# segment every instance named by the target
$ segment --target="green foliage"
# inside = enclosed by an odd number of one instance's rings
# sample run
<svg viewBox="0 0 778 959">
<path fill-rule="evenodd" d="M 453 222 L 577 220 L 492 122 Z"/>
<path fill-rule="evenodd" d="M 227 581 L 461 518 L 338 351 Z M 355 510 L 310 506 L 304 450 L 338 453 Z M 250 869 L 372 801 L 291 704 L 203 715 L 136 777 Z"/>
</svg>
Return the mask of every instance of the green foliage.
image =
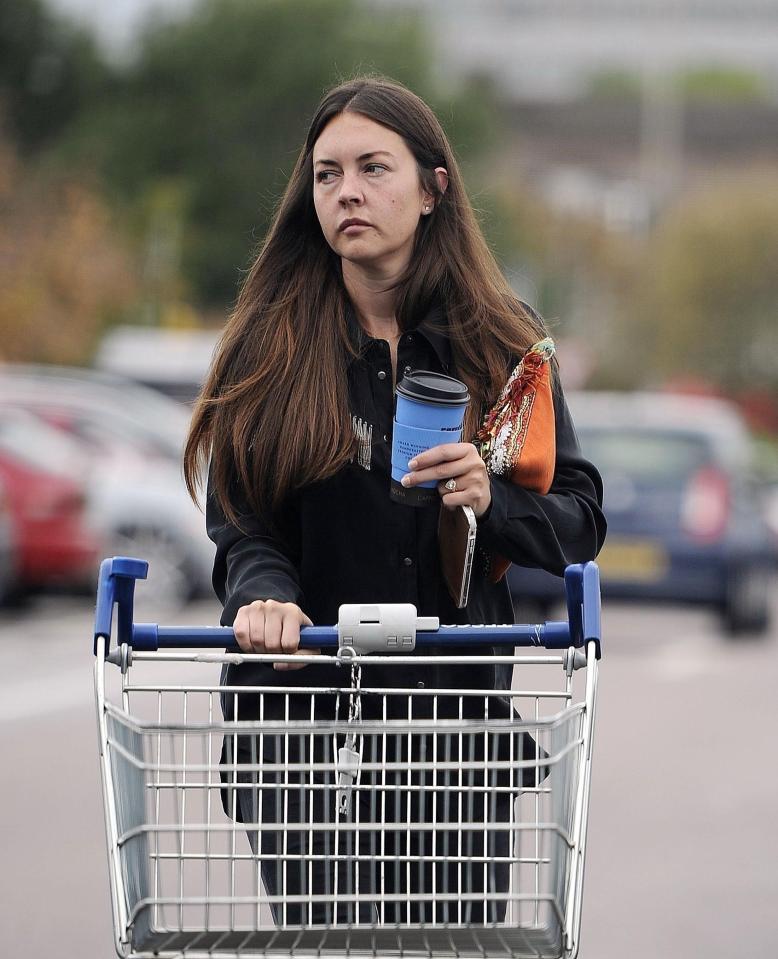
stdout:
<svg viewBox="0 0 778 959">
<path fill-rule="evenodd" d="M 764 100 L 766 96 L 763 81 L 759 75 L 746 70 L 712 66 L 683 72 L 677 77 L 676 86 L 687 100 L 725 102 L 735 103 L 740 102 L 756 102 Z"/>
<path fill-rule="evenodd" d="M 660 223 L 650 243 L 643 266 L 643 279 L 636 318 L 643 331 L 644 361 L 662 375 L 695 374 L 731 389 L 762 387 L 778 390 L 778 171 L 744 173 L 735 178 L 724 179 L 687 198 Z"/>
<path fill-rule="evenodd" d="M 139 57 L 122 78 L 115 94 L 85 117 L 68 154 L 90 158 L 122 201 L 137 208 L 162 180 L 179 197 L 183 230 L 182 269 L 199 301 L 223 306 L 233 301 L 241 272 L 264 234 L 302 142 L 309 118 L 323 91 L 334 83 L 363 72 L 387 73 L 433 101 L 427 40 L 417 21 L 364 8 L 352 0 L 206 0 L 187 19 L 151 28 L 142 40 Z M 486 115 L 472 98 L 461 111 L 450 105 L 449 130 L 455 143 L 485 142 Z"/>
<path fill-rule="evenodd" d="M 640 75 L 631 71 L 611 69 L 595 72 L 590 78 L 587 85 L 587 91 L 589 95 L 595 98 L 622 99 L 637 99 L 641 96 L 642 82 Z"/>
<path fill-rule="evenodd" d="M 744 103 L 764 101 L 767 96 L 763 80 L 758 74 L 742 69 L 713 65 L 679 72 L 670 78 L 672 88 L 687 102 Z M 636 100 L 641 98 L 644 81 L 640 74 L 626 70 L 611 69 L 594 72 L 589 79 L 586 90 L 589 95 L 595 98 Z"/>
<path fill-rule="evenodd" d="M 41 0 L 0 0 L 0 113 L 18 148 L 28 153 L 56 140 L 80 112 L 93 102 L 101 87 L 107 80 L 107 71 L 98 56 L 92 39 L 85 33 L 67 25 L 52 14 Z"/>
<path fill-rule="evenodd" d="M 28 160 L 22 160 L 0 140 L 0 283 L 0 359 L 13 361 L 24 360 L 73 363 L 86 362 L 105 327 L 124 319 L 140 296 L 138 267 L 101 196 L 71 176 L 33 168 Z"/>
</svg>

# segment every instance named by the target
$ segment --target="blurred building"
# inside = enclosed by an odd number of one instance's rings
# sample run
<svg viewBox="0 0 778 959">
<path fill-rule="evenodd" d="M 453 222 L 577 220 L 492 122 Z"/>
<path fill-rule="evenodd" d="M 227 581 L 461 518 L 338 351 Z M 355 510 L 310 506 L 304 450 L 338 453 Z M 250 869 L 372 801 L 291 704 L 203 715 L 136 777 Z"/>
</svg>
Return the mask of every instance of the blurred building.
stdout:
<svg viewBox="0 0 778 959">
<path fill-rule="evenodd" d="M 661 76 L 680 67 L 709 66 L 749 67 L 764 76 L 778 99 L 778 2 L 774 0 L 369 0 L 374 6 L 420 10 L 427 16 L 447 70 L 457 74 L 488 74 L 507 95 L 520 99 L 572 99 L 580 93 L 582 79 L 608 66 L 614 69 L 639 70 Z"/>
<path fill-rule="evenodd" d="M 688 178 L 715 165 L 778 161 L 778 0 L 365 0 L 378 8 L 404 8 L 423 13 L 435 44 L 442 80 L 455 83 L 470 76 L 488 81 L 506 102 L 509 139 L 505 173 L 520 172 L 540 187 L 551 204 L 562 211 L 594 216 L 616 230 L 642 230 Z"/>
</svg>

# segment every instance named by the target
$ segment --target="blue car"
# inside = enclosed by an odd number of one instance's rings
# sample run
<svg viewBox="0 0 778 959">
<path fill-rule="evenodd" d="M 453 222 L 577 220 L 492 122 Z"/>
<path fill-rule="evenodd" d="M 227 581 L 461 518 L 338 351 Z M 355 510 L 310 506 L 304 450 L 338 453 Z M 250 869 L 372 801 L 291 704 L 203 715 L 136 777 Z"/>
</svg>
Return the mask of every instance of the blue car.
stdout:
<svg viewBox="0 0 778 959">
<path fill-rule="evenodd" d="M 717 613 L 727 636 L 766 633 L 770 619 L 769 588 L 775 564 L 775 549 L 750 470 L 751 446 L 748 432 L 735 407 L 720 399 L 662 393 L 584 393 L 571 393 L 568 398 L 584 454 L 601 470 L 604 483 L 604 508 L 608 521 L 608 537 L 598 560 L 605 598 L 692 604 L 708 607 Z M 507 574 L 517 609 L 532 608 L 542 617 L 563 597 L 562 581 L 546 572 L 513 566 Z"/>
</svg>

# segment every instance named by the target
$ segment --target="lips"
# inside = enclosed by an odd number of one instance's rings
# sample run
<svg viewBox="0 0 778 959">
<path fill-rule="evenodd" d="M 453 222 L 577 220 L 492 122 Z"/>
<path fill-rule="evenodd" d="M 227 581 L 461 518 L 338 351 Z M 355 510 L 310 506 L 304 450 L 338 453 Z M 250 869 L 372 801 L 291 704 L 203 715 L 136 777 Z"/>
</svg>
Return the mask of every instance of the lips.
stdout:
<svg viewBox="0 0 778 959">
<path fill-rule="evenodd" d="M 357 226 L 369 227 L 372 224 L 357 218 L 350 218 L 342 221 L 338 228 L 338 232 L 343 232 L 350 227 Z"/>
</svg>

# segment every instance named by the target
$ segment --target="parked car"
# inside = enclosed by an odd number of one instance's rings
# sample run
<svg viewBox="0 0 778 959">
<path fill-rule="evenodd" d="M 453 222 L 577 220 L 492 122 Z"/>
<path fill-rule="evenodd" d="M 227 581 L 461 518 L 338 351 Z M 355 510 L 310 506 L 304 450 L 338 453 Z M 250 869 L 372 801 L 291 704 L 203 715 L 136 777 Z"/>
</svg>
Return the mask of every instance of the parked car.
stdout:
<svg viewBox="0 0 778 959">
<path fill-rule="evenodd" d="M 0 605 L 5 601 L 15 582 L 17 565 L 17 551 L 15 527 L 15 522 L 11 500 L 3 474 L 0 467 Z"/>
<path fill-rule="evenodd" d="M 778 481 L 774 480 L 769 480 L 764 483 L 762 487 L 762 497 L 766 520 L 777 557 L 778 555 Z"/>
<path fill-rule="evenodd" d="M 6 586 L 9 591 L 23 593 L 59 586 L 82 588 L 95 582 L 100 543 L 87 518 L 88 499 L 85 482 L 86 472 L 85 465 L 71 444 L 33 417 L 22 412 L 5 410 L 0 413 L 0 476 L 10 506 L 15 548 L 12 572 Z"/>
<path fill-rule="evenodd" d="M 151 389 L 121 376 L 81 368 L 28 364 L 2 364 L 0 368 L 0 406 L 21 408 L 40 416 L 52 425 L 65 430 L 92 447 L 96 454 L 111 454 L 122 448 L 130 448 L 150 459 L 163 458 L 179 463 L 191 412 L 183 405 Z"/>
<path fill-rule="evenodd" d="M 211 574 L 215 549 L 205 533 L 204 517 L 189 497 L 181 475 L 181 455 L 190 413 L 184 406 L 147 388 L 118 377 L 76 368 L 0 366 L 0 409 L 22 409 L 77 444 L 86 460 L 88 521 L 100 539 L 103 555 L 134 555 L 150 561 L 150 579 L 140 588 L 147 601 L 179 604 L 194 596 L 211 595 Z"/>
<path fill-rule="evenodd" d="M 204 515 L 191 500 L 183 483 L 180 466 L 165 462 L 147 463 L 126 458 L 95 461 L 89 489 L 89 519 L 101 536 L 104 555 L 129 555 L 147 560 L 150 565 L 149 579 L 138 588 L 142 597 L 151 604 L 178 606 L 193 598 L 212 594 L 211 576 L 216 548 L 206 535 Z"/>
<path fill-rule="evenodd" d="M 641 393 L 572 393 L 568 399 L 584 453 L 601 471 L 604 483 L 604 509 L 608 522 L 608 537 L 598 560 L 605 598 L 698 604 L 715 611 L 727 636 L 766 632 L 770 620 L 769 589 L 775 555 L 757 488 L 750 472 L 751 451 L 749 434 L 735 407 L 720 399 L 645 392 Z M 540 604 L 542 614 L 563 595 L 559 579 L 543 572 L 512 566 L 508 576 L 515 603 Z"/>
<path fill-rule="evenodd" d="M 205 378 L 220 335 L 217 330 L 163 328 L 127 325 L 113 327 L 105 334 L 95 354 L 94 364 L 97 369 L 118 374 L 148 386 L 184 403 L 191 403 L 196 397 Z"/>
</svg>

